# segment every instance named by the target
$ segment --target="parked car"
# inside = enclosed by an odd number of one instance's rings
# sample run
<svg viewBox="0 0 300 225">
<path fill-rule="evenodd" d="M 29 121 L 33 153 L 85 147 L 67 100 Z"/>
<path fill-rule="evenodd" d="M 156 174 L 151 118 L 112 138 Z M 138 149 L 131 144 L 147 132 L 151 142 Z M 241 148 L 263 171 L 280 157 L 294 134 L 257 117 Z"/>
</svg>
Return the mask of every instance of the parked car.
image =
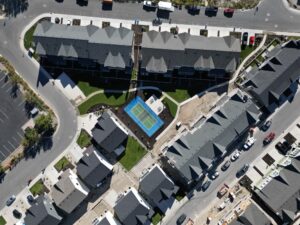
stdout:
<svg viewBox="0 0 300 225">
<path fill-rule="evenodd" d="M 242 45 L 246 46 L 248 43 L 248 32 L 244 32 L 242 36 Z"/>
<path fill-rule="evenodd" d="M 250 36 L 249 41 L 249 45 L 253 46 L 255 42 L 255 36 Z"/>
<path fill-rule="evenodd" d="M 157 8 L 157 4 L 155 2 L 149 1 L 144 1 L 143 4 L 144 7 L 155 8 Z"/>
<path fill-rule="evenodd" d="M 239 151 L 235 151 L 233 155 L 231 157 L 231 161 L 235 161 L 239 158 L 240 154 Z"/>
<path fill-rule="evenodd" d="M 213 180 L 215 180 L 219 175 L 218 171 L 216 171 L 210 175 L 210 178 Z"/>
<path fill-rule="evenodd" d="M 192 14 L 199 14 L 201 7 L 196 5 L 191 5 L 187 7 L 189 13 Z"/>
<path fill-rule="evenodd" d="M 207 180 L 209 181 L 204 182 L 202 186 L 202 191 L 206 191 L 209 187 L 211 185 L 211 181 Z"/>
<path fill-rule="evenodd" d="M 235 9 L 229 8 L 225 8 L 224 11 L 224 15 L 229 17 L 233 16 L 234 10 Z"/>
<path fill-rule="evenodd" d="M 67 26 L 71 26 L 71 20 L 67 20 Z"/>
<path fill-rule="evenodd" d="M 275 138 L 275 134 L 276 133 L 272 132 L 270 133 L 264 138 L 263 143 L 265 145 L 269 144 L 271 142 L 273 142 L 271 141 Z"/>
<path fill-rule="evenodd" d="M 247 165 L 246 163 L 236 174 L 236 175 L 238 178 L 242 176 L 248 171 L 249 167 L 248 163 Z"/>
<path fill-rule="evenodd" d="M 152 22 L 152 23 L 154 26 L 158 26 L 162 24 L 162 22 L 159 18 L 155 18 Z"/>
<path fill-rule="evenodd" d="M 6 202 L 7 207 L 8 206 L 12 205 L 15 200 L 16 200 L 16 197 L 17 196 L 13 195 L 11 197 L 10 196 Z"/>
<path fill-rule="evenodd" d="M 224 186 L 222 186 L 219 190 L 217 194 L 218 197 L 220 198 L 224 196 L 228 191 L 228 188 Z"/>
<path fill-rule="evenodd" d="M 205 11 L 205 15 L 210 16 L 216 16 L 218 11 L 218 7 L 206 7 Z"/>
<path fill-rule="evenodd" d="M 254 137 L 249 137 L 251 138 L 248 138 L 243 147 L 246 151 L 247 150 L 251 148 L 254 144 L 256 140 Z"/>
<path fill-rule="evenodd" d="M 226 171 L 229 167 L 231 163 L 228 159 L 222 166 L 221 169 L 222 171 Z"/>
<path fill-rule="evenodd" d="M 181 214 L 178 218 L 176 223 L 178 224 L 178 225 L 183 223 L 186 219 L 187 215 L 186 217 L 186 214 Z"/>
<path fill-rule="evenodd" d="M 20 219 L 22 217 L 22 213 L 17 210 L 18 209 L 14 209 L 13 212 L 14 217 L 18 219 Z"/>
<path fill-rule="evenodd" d="M 272 125 L 272 121 L 270 120 L 269 120 L 265 122 L 261 128 L 263 131 L 267 131 L 270 127 Z"/>
<path fill-rule="evenodd" d="M 27 197 L 27 201 L 30 203 L 34 203 L 35 201 L 34 197 L 32 195 L 28 195 Z"/>
</svg>

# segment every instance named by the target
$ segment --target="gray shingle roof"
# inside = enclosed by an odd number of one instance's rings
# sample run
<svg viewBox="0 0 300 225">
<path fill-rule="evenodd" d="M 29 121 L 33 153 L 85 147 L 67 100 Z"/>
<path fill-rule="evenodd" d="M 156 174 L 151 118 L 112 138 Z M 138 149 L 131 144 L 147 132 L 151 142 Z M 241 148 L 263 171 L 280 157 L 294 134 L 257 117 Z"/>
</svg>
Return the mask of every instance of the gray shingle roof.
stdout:
<svg viewBox="0 0 300 225">
<path fill-rule="evenodd" d="M 239 92 L 233 96 L 199 128 L 195 132 L 186 134 L 177 139 L 173 145 L 167 150 L 166 155 L 173 163 L 174 165 L 188 181 L 198 178 L 202 173 L 202 171 L 208 168 L 212 164 L 213 160 L 224 153 L 229 145 L 235 140 L 247 129 L 258 121 L 259 111 L 251 100 L 243 101 L 243 98 Z"/>
<path fill-rule="evenodd" d="M 231 221 L 230 225 L 270 225 L 271 223 L 271 222 L 268 218 L 255 204 L 251 204 L 245 211 L 245 212 L 232 222 Z"/>
<path fill-rule="evenodd" d="M 252 74 L 251 74 L 249 79 L 245 81 L 244 86 L 252 86 L 251 91 L 250 91 L 263 105 L 267 107 L 278 100 L 279 98 L 288 87 L 299 78 L 300 74 L 300 41 L 290 41 L 283 47 L 280 46 L 273 50 L 277 52 L 268 60 L 257 70 Z"/>
<path fill-rule="evenodd" d="M 110 152 L 114 151 L 114 150 L 122 144 L 127 137 L 127 135 L 116 123 L 110 116 L 107 112 L 104 112 L 100 118 L 99 116 L 98 122 L 95 126 L 92 131 L 93 139 L 103 148 L 107 151 Z"/>
<path fill-rule="evenodd" d="M 106 67 L 117 68 L 123 68 L 130 66 L 131 58 L 131 52 L 133 36 L 133 31 L 126 28 L 117 28 L 109 27 L 101 29 L 93 25 L 83 26 L 69 26 L 61 24 L 56 24 L 44 21 L 37 25 L 34 35 L 34 39 L 36 46 L 36 53 L 40 55 L 58 56 L 78 58 L 89 59 L 97 61 L 100 64 Z"/>
<path fill-rule="evenodd" d="M 42 195 L 37 198 L 35 203 L 27 210 L 25 218 L 25 224 L 28 225 L 55 225 L 59 224 L 63 217 L 59 216 L 50 200 L 47 196 Z"/>
<path fill-rule="evenodd" d="M 194 36 L 187 33 L 182 33 L 177 36 L 175 36 L 168 32 L 149 31 L 144 33 L 143 34 L 141 54 L 142 58 L 141 68 L 145 68 L 147 72 L 164 73 L 170 70 L 181 67 L 191 67 L 196 70 L 201 69 L 220 69 L 225 70 L 228 72 L 233 72 L 239 63 L 240 51 L 240 41 L 233 37 L 212 37 Z"/>
<path fill-rule="evenodd" d="M 80 178 L 88 185 L 94 187 L 111 173 L 112 169 L 113 166 L 106 161 L 103 156 L 100 156 L 96 151 L 93 146 L 90 146 L 86 151 L 84 155 L 77 164 L 77 173 Z"/>
<path fill-rule="evenodd" d="M 157 165 L 152 168 L 150 172 L 141 179 L 139 189 L 146 195 L 147 199 L 151 199 L 156 205 L 157 206 L 159 205 L 160 201 L 165 200 L 169 198 L 178 191 L 178 188 L 173 182 L 162 170 L 158 165 Z"/>
<path fill-rule="evenodd" d="M 53 186 L 52 191 L 52 196 L 53 200 L 57 206 L 63 210 L 68 213 L 70 213 L 87 197 L 89 190 L 78 178 L 70 169 L 68 169 L 61 175 L 61 179 Z"/>
<path fill-rule="evenodd" d="M 291 164 L 281 170 L 279 176 L 272 179 L 263 189 L 256 192 L 259 197 L 276 213 L 279 213 L 279 215 L 283 220 L 285 222 L 290 222 L 292 216 L 292 220 L 295 214 L 300 211 L 300 182 L 299 184 L 300 176 L 300 157 L 292 159 Z"/>
<path fill-rule="evenodd" d="M 146 223 L 151 217 L 153 213 L 153 212 L 149 205 L 142 198 L 137 192 L 135 189 L 132 189 L 124 196 L 119 200 L 114 208 L 116 215 L 123 225 L 142 225 Z"/>
</svg>

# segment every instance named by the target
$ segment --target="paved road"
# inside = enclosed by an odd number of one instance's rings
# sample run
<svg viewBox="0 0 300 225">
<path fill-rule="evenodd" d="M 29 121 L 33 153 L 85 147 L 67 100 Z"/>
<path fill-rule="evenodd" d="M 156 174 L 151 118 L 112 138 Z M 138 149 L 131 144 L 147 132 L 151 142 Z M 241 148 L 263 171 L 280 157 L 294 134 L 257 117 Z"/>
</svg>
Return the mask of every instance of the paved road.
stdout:
<svg viewBox="0 0 300 225">
<path fill-rule="evenodd" d="M 235 162 L 231 163 L 231 165 L 227 171 L 223 172 L 219 169 L 221 175 L 214 181 L 206 192 L 194 192 L 196 193 L 191 200 L 181 207 L 176 213 L 177 216 L 172 218 L 170 221 L 164 221 L 163 225 L 172 225 L 176 224 L 176 220 L 178 216 L 184 213 L 191 218 L 195 218 L 199 212 L 205 208 L 208 204 L 216 198 L 217 192 L 224 183 L 228 184 L 232 182 L 236 179 L 235 175 L 237 170 L 241 168 L 246 163 L 250 164 L 261 152 L 263 148 L 263 140 L 267 134 L 272 131 L 278 136 L 288 127 L 299 117 L 300 94 L 299 92 L 291 103 L 288 102 L 276 111 L 272 118 L 272 125 L 270 129 L 266 132 L 259 131 L 255 133 L 255 137 L 257 140 L 253 147 L 247 151 L 243 151 L 239 159 Z"/>
</svg>

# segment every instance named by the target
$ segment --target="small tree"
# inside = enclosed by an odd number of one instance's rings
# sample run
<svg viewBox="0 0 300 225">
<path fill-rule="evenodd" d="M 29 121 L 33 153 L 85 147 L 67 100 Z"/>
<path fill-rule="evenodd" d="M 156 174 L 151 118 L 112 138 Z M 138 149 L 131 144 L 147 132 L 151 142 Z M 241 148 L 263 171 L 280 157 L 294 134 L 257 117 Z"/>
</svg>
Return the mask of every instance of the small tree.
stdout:
<svg viewBox="0 0 300 225">
<path fill-rule="evenodd" d="M 25 148 L 27 148 L 34 146 L 38 141 L 39 139 L 39 136 L 37 132 L 34 128 L 27 127 L 25 130 L 23 142 L 22 140 L 22 143 Z"/>
<path fill-rule="evenodd" d="M 46 114 L 48 115 L 40 115 L 35 121 L 35 128 L 39 134 L 41 134 L 52 130 L 53 128 L 53 120 L 50 114 Z"/>
</svg>

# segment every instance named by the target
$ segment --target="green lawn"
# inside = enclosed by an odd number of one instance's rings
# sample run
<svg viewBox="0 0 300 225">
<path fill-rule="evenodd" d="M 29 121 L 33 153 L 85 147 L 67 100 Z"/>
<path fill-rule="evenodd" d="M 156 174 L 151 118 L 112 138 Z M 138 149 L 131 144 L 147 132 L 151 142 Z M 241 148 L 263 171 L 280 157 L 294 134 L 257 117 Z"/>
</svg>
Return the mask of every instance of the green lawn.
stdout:
<svg viewBox="0 0 300 225">
<path fill-rule="evenodd" d="M 102 88 L 94 86 L 92 86 L 89 82 L 79 81 L 77 84 L 77 85 L 81 90 L 84 94 L 86 96 L 90 95 L 92 93 L 97 91 L 102 90 Z"/>
<path fill-rule="evenodd" d="M 183 191 L 179 190 L 176 195 L 175 197 L 177 201 L 180 201 L 185 197 L 185 193 Z"/>
<path fill-rule="evenodd" d="M 34 196 L 39 195 L 45 192 L 45 187 L 42 181 L 43 180 L 40 180 L 36 182 L 30 189 L 30 191 L 33 195 Z"/>
<path fill-rule="evenodd" d="M 128 139 L 126 146 L 125 154 L 123 155 L 119 161 L 127 171 L 130 171 L 143 157 L 147 152 L 139 143 L 139 142 L 134 139 L 133 137 L 129 136 Z"/>
<path fill-rule="evenodd" d="M 0 216 L 0 225 L 5 225 L 6 224 L 6 220 L 2 217 L 4 216 Z"/>
<path fill-rule="evenodd" d="M 91 145 L 91 138 L 89 134 L 84 130 L 82 129 L 79 136 L 77 140 L 77 144 L 82 148 L 87 147 L 90 145 Z"/>
<path fill-rule="evenodd" d="M 251 52 L 255 50 L 255 47 L 251 46 L 246 46 L 245 48 L 241 50 L 241 60 L 243 61 Z"/>
<path fill-rule="evenodd" d="M 36 27 L 36 24 L 34 25 L 25 33 L 24 38 L 24 45 L 27 50 L 31 47 L 32 47 L 33 35 L 34 32 Z"/>
<path fill-rule="evenodd" d="M 166 96 L 163 100 L 163 104 L 168 108 L 173 118 L 176 116 L 177 108 L 178 108 L 176 104 L 168 98 Z"/>
<path fill-rule="evenodd" d="M 90 108 L 98 104 L 104 104 L 112 106 L 119 106 L 125 104 L 129 96 L 129 93 L 127 92 L 123 93 L 101 93 L 97 94 L 81 104 L 78 108 L 81 115 L 84 114 L 86 114 Z"/>
<path fill-rule="evenodd" d="M 165 92 L 169 95 L 175 100 L 179 103 L 182 102 L 187 99 L 191 97 L 193 97 L 189 94 L 188 90 L 182 89 L 177 89 L 173 92 Z"/>
<path fill-rule="evenodd" d="M 65 156 L 63 157 L 54 165 L 55 169 L 59 172 L 63 170 L 69 166 L 70 164 L 70 163 L 66 157 Z"/>
<path fill-rule="evenodd" d="M 151 221 L 153 225 L 157 225 L 162 219 L 163 215 L 162 215 L 158 212 L 157 211 L 151 219 Z"/>
</svg>

